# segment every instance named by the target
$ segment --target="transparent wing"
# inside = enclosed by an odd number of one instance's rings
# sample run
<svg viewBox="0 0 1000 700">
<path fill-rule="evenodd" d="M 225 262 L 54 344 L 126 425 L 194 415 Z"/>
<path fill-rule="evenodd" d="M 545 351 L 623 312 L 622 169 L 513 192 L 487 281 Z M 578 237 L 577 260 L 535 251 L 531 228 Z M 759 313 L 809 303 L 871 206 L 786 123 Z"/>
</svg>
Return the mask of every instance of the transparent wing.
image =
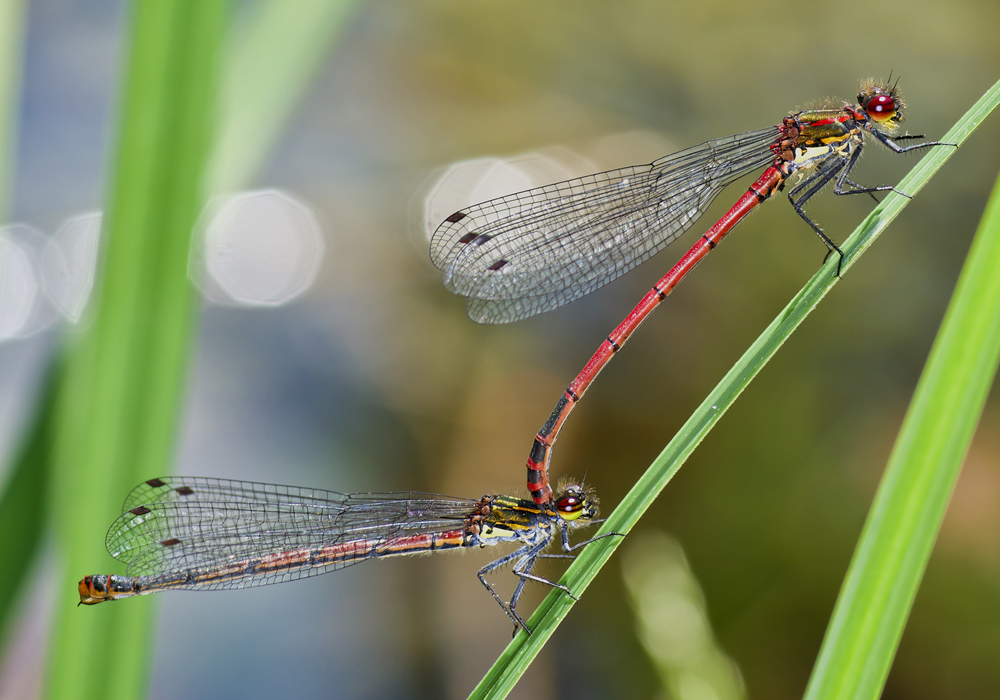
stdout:
<svg viewBox="0 0 1000 700">
<path fill-rule="evenodd" d="M 433 263 L 443 271 L 443 283 L 451 292 L 468 297 L 468 316 L 479 323 L 499 324 L 517 321 L 567 304 L 605 285 L 654 255 L 683 234 L 703 213 L 723 188 L 738 178 L 772 163 L 774 156 L 770 148 L 778 132 L 772 127 L 713 140 L 672 154 L 647 165 L 609 171 L 501 197 L 455 212 L 439 226 L 431 238 L 430 253 Z"/>
<path fill-rule="evenodd" d="M 192 584 L 192 588 L 239 588 L 280 582 L 336 570 L 369 558 L 392 553 L 393 544 L 401 538 L 461 529 L 467 516 L 477 511 L 477 501 L 418 493 L 369 493 L 343 494 L 330 491 L 229 480 L 194 477 L 167 477 L 148 481 L 134 489 L 125 500 L 123 512 L 108 532 L 106 543 L 109 554 L 126 564 L 129 575 L 156 576 L 178 572 L 202 574 L 246 565 L 247 574 L 223 576 L 213 582 Z M 254 573 L 252 565 L 277 555 L 296 553 L 303 559 L 311 551 L 343 545 L 341 558 L 324 566 L 304 565 Z"/>
</svg>

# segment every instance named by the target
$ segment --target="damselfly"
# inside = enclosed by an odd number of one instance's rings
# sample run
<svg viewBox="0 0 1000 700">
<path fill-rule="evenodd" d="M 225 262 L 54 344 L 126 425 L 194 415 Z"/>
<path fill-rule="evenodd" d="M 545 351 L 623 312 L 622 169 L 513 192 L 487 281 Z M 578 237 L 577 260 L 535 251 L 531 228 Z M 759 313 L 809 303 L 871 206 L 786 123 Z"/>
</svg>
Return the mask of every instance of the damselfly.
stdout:
<svg viewBox="0 0 1000 700">
<path fill-rule="evenodd" d="M 512 322 L 560 307 L 607 284 L 669 245 L 695 223 L 722 190 L 737 179 L 766 167 L 746 192 L 656 284 L 605 341 L 566 390 L 535 439 L 527 463 L 529 489 L 537 505 L 549 504 L 554 496 L 548 480 L 551 451 L 563 424 L 592 381 L 640 324 L 702 258 L 748 214 L 791 180 L 794 184 L 787 195 L 793 207 L 838 258 L 837 275 L 844 254 L 805 213 L 803 205 L 831 181 L 837 195 L 897 191 L 891 186 L 864 187 L 848 179 L 862 152 L 866 134 L 896 153 L 948 144 L 929 142 L 903 147 L 896 142 L 924 136 L 905 134 L 892 138 L 903 119 L 904 105 L 895 85 L 869 80 L 860 86 L 856 105 L 845 102 L 791 114 L 776 126 L 709 141 L 642 166 L 614 170 L 505 196 L 455 212 L 440 225 L 431 238 L 430 255 L 449 291 L 468 297 L 468 315 L 477 322 L 496 324 Z"/>
<path fill-rule="evenodd" d="M 539 505 L 530 500 L 490 494 L 476 500 L 413 492 L 344 494 L 325 490 L 200 477 L 167 477 L 148 480 L 131 491 L 105 540 L 109 554 L 125 564 L 129 576 L 89 575 L 79 583 L 80 604 L 90 604 L 172 589 L 235 589 L 278 583 L 333 571 L 368 559 L 514 542 L 518 548 L 478 570 L 478 578 L 516 626 L 531 632 L 515 608 L 527 581 L 543 582 L 572 596 L 570 589 L 531 572 L 538 558 L 566 556 L 594 540 L 570 544 L 569 529 L 597 522 L 598 506 L 593 492 L 571 483 L 550 503 Z M 510 562 L 519 580 L 509 603 L 503 601 L 485 576 Z M 545 550 L 558 536 L 563 554 L 545 554 Z"/>
</svg>

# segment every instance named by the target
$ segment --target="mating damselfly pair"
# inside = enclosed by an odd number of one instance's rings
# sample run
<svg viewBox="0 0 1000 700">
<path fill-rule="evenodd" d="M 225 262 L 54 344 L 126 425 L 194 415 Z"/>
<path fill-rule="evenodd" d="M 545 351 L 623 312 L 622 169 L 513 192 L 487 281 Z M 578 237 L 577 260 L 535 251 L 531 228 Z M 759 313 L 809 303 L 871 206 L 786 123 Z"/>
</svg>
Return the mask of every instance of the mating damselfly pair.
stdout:
<svg viewBox="0 0 1000 700">
<path fill-rule="evenodd" d="M 277 583 L 338 569 L 367 559 L 512 542 L 518 548 L 479 570 L 478 577 L 516 625 L 528 629 L 515 607 L 527 581 L 545 582 L 572 596 L 572 591 L 533 573 L 535 564 L 557 540 L 565 557 L 593 540 L 570 544 L 569 529 L 597 521 L 597 498 L 581 485 L 569 485 L 556 495 L 548 482 L 553 444 L 571 411 L 594 379 L 634 331 L 685 276 L 753 209 L 789 184 L 788 200 L 839 261 L 844 257 L 837 245 L 807 216 L 803 205 L 829 183 L 838 195 L 897 191 L 889 185 L 866 187 L 849 180 L 868 135 L 896 153 L 949 144 L 925 142 L 905 147 L 896 142 L 924 137 L 897 133 L 905 108 L 894 85 L 867 80 L 858 91 L 857 102 L 795 112 L 775 126 L 708 141 L 645 165 L 614 170 L 505 196 L 455 212 L 440 225 L 431 240 L 430 253 L 449 290 L 467 297 L 469 317 L 481 323 L 507 323 L 555 309 L 612 281 L 669 245 L 696 222 L 722 189 L 745 175 L 763 170 L 746 192 L 647 294 L 609 336 L 564 393 L 534 440 L 526 466 L 531 500 L 505 496 L 462 499 L 419 493 L 347 494 L 303 488 L 194 477 L 154 478 L 131 491 L 106 540 L 110 554 L 126 564 L 128 576 L 88 575 L 79 584 L 81 603 L 90 604 L 170 589 L 230 589 Z M 485 576 L 509 562 L 519 579 L 510 602 L 504 603 Z"/>
</svg>

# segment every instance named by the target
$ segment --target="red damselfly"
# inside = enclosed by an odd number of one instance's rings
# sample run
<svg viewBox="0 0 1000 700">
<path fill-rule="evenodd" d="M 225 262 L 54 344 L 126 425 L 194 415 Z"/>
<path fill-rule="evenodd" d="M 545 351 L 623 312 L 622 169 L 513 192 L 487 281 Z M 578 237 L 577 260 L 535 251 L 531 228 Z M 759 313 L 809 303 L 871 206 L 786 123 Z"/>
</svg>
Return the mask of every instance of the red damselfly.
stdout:
<svg viewBox="0 0 1000 700">
<path fill-rule="evenodd" d="M 805 203 L 831 181 L 837 195 L 899 192 L 891 186 L 864 187 L 848 179 L 863 150 L 866 134 L 896 153 L 948 144 L 927 142 L 905 147 L 896 142 L 924 136 L 905 134 L 893 137 L 903 119 L 904 104 L 895 86 L 869 79 L 860 86 L 856 105 L 845 102 L 793 113 L 776 126 L 708 141 L 644 165 L 609 171 L 505 196 L 457 211 L 439 226 L 431 238 L 430 255 L 449 291 L 468 297 L 468 315 L 477 322 L 495 324 L 512 322 L 560 307 L 605 285 L 665 248 L 694 224 L 723 189 L 741 177 L 765 169 L 745 193 L 654 286 L 605 341 L 566 390 L 535 439 L 527 463 L 529 488 L 536 504 L 545 505 L 554 499 L 548 479 L 551 451 L 564 422 L 593 380 L 640 324 L 704 256 L 749 213 L 791 181 L 788 197 L 793 207 L 838 258 L 837 275 L 844 253 L 804 212 Z"/>
<path fill-rule="evenodd" d="M 128 575 L 88 575 L 79 582 L 80 603 L 88 605 L 171 589 L 235 589 L 278 583 L 333 571 L 370 559 L 513 542 L 519 547 L 478 570 L 478 578 L 516 626 L 531 632 L 515 608 L 528 580 L 544 583 L 573 595 L 567 588 L 531 572 L 538 558 L 567 557 L 593 540 L 570 544 L 569 529 L 595 523 L 598 511 L 596 496 L 580 485 L 570 484 L 550 503 L 539 505 L 527 499 L 490 494 L 476 500 L 413 492 L 344 494 L 325 490 L 200 477 L 167 477 L 148 480 L 131 491 L 105 539 L 109 554 L 125 564 Z M 511 562 L 519 580 L 509 603 L 504 603 L 485 576 Z M 546 554 L 545 549 L 558 538 L 563 554 Z"/>
</svg>

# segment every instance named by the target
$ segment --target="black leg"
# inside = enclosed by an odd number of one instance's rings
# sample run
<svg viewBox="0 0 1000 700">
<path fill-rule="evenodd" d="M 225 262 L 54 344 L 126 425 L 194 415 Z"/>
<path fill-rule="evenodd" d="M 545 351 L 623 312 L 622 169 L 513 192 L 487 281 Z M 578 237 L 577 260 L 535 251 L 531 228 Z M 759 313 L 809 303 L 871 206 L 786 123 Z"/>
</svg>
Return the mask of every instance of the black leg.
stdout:
<svg viewBox="0 0 1000 700">
<path fill-rule="evenodd" d="M 892 191 L 903 196 L 910 197 L 904 193 L 899 191 L 890 185 L 883 185 L 872 187 L 866 187 L 850 180 L 848 176 L 860 157 L 862 148 L 858 148 L 852 155 L 850 159 L 841 172 L 835 184 L 834 189 L 836 195 L 871 194 L 874 196 L 874 192 Z M 844 184 L 850 185 L 851 189 L 845 189 Z"/>
<path fill-rule="evenodd" d="M 905 153 L 914 150 L 939 146 L 948 146 L 957 147 L 957 144 L 944 142 L 927 142 L 905 147 L 899 145 L 894 141 L 923 138 L 923 135 L 904 135 L 893 138 L 872 128 L 868 128 L 869 133 L 886 146 L 896 153 Z"/>
<path fill-rule="evenodd" d="M 809 218 L 804 209 L 804 205 L 807 201 L 821 190 L 841 171 L 847 169 L 851 162 L 841 158 L 832 161 L 795 186 L 788 194 L 789 200 L 797 213 L 814 231 L 821 239 L 828 248 L 830 254 L 836 253 L 839 257 L 836 276 L 840 276 L 844 254 L 836 244 L 822 231 L 818 225 Z"/>
<path fill-rule="evenodd" d="M 536 545 L 527 545 L 516 550 L 488 564 L 480 569 L 477 574 L 480 581 L 502 609 L 507 617 L 515 624 L 515 633 L 518 626 L 523 627 L 530 635 L 530 631 L 520 617 L 514 610 L 508 608 L 508 605 L 501 599 L 492 586 L 486 579 L 486 575 L 510 562 L 510 561 L 521 558 L 528 554 Z"/>
</svg>

